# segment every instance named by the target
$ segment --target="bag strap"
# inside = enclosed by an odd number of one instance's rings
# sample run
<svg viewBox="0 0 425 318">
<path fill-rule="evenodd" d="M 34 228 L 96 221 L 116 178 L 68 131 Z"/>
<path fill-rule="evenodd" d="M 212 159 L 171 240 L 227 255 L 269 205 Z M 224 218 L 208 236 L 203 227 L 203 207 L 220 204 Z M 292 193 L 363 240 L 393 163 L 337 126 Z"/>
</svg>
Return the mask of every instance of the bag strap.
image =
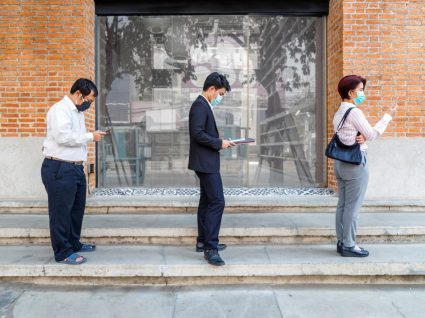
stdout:
<svg viewBox="0 0 425 318">
<path fill-rule="evenodd" d="M 337 127 L 336 133 L 337 132 L 338 132 L 343 126 L 348 116 L 352 109 L 353 109 L 356 107 L 352 107 L 348 109 L 345 113 L 338 126 Z"/>
</svg>

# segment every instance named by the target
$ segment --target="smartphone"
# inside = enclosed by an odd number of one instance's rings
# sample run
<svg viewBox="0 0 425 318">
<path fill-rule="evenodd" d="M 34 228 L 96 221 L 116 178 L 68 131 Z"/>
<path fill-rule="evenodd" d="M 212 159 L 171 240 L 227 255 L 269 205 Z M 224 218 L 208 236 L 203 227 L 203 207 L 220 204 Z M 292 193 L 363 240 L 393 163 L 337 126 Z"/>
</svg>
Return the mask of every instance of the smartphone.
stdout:
<svg viewBox="0 0 425 318">
<path fill-rule="evenodd" d="M 113 128 L 108 128 L 104 130 L 105 133 L 109 133 L 112 129 Z"/>
</svg>

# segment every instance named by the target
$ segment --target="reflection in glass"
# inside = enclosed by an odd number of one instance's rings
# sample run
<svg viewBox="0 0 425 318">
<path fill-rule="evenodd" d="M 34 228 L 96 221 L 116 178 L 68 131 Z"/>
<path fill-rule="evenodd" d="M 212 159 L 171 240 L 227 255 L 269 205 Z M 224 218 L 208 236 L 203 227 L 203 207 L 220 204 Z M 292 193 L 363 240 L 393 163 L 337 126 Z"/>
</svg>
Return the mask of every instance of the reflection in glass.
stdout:
<svg viewBox="0 0 425 318">
<path fill-rule="evenodd" d="M 214 110 L 216 120 L 221 136 L 225 138 L 251 137 L 257 139 L 255 144 L 239 146 L 222 152 L 221 172 L 225 186 L 320 186 L 324 184 L 323 131 L 323 18 L 313 17 L 251 16 L 167 16 L 155 17 L 127 16 L 98 17 L 98 69 L 100 89 L 98 118 L 100 127 L 112 127 L 112 132 L 98 147 L 99 187 L 128 186 L 159 187 L 196 186 L 195 174 L 187 169 L 188 143 L 188 114 L 191 104 L 201 92 L 205 76 L 214 71 L 225 73 L 233 89 Z"/>
</svg>

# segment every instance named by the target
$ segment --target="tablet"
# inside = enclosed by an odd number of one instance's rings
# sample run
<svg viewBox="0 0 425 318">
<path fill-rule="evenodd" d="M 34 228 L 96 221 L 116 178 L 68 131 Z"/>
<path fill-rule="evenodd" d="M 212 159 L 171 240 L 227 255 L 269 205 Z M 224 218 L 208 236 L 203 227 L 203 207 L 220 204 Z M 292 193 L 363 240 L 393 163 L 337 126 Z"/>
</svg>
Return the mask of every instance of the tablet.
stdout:
<svg viewBox="0 0 425 318">
<path fill-rule="evenodd" d="M 228 139 L 232 142 L 236 144 L 244 144 L 251 143 L 255 142 L 255 139 L 253 138 L 240 138 L 238 139 Z"/>
</svg>

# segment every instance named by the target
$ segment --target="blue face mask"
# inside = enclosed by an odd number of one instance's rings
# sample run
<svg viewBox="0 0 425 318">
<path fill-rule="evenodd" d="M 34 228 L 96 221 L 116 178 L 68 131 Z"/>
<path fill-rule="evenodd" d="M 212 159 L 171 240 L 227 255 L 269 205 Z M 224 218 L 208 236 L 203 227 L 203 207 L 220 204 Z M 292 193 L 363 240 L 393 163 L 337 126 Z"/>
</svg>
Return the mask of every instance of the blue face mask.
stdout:
<svg viewBox="0 0 425 318">
<path fill-rule="evenodd" d="M 223 96 L 219 94 L 217 97 L 210 102 L 211 106 L 214 107 L 218 105 L 222 100 Z"/>
<path fill-rule="evenodd" d="M 357 91 L 357 97 L 353 98 L 354 104 L 357 105 L 361 104 L 366 98 L 366 97 L 363 91 Z"/>
</svg>

